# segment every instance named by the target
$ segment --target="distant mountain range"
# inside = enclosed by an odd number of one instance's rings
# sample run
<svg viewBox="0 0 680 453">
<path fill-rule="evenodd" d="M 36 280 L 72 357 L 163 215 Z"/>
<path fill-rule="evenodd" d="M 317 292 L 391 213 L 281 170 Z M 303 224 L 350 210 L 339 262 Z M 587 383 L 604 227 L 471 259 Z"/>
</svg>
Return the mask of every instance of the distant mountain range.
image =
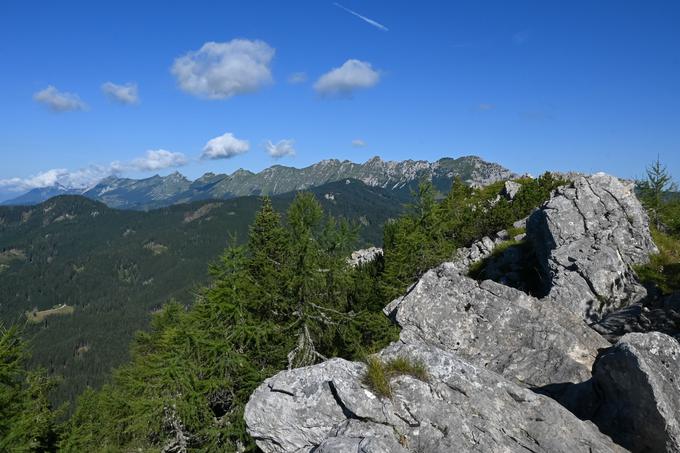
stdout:
<svg viewBox="0 0 680 453">
<path fill-rule="evenodd" d="M 164 177 L 158 176 L 138 180 L 111 176 L 102 180 L 90 189 L 73 189 L 57 186 L 34 189 L 16 198 L 0 203 L 4 205 L 30 205 L 40 203 L 56 195 L 79 194 L 96 201 L 101 201 L 111 208 L 146 210 L 188 202 L 211 199 L 228 199 L 241 196 L 262 195 L 274 195 L 316 187 L 332 182 L 348 179 L 358 180 L 371 187 L 378 187 L 389 190 L 403 190 L 415 185 L 422 179 L 431 180 L 440 191 L 447 191 L 453 179 L 457 177 L 472 185 L 484 185 L 517 176 L 501 165 L 487 162 L 477 156 L 466 156 L 458 158 L 443 158 L 433 162 L 421 160 L 387 161 L 374 157 L 362 164 L 334 159 L 326 160 L 301 169 L 277 165 L 268 168 L 258 173 L 240 169 L 231 174 L 221 174 L 207 173 L 193 182 L 177 172 Z"/>
</svg>

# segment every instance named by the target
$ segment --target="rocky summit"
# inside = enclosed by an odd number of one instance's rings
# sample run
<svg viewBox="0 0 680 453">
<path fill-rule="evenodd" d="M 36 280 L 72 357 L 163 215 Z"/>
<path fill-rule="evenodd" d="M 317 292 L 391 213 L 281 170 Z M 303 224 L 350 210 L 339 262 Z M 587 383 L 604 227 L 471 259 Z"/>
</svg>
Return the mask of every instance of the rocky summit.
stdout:
<svg viewBox="0 0 680 453">
<path fill-rule="evenodd" d="M 650 235 L 647 217 L 630 184 L 604 174 L 574 177 L 573 182 L 557 189 L 546 203 L 514 227 L 527 230 L 510 238 L 506 230 L 457 251 L 450 261 L 426 272 L 404 295 L 391 302 L 383 311 L 401 327 L 400 339 L 364 363 L 333 359 L 311 366 L 283 371 L 264 382 L 251 396 L 244 412 L 248 430 L 264 452 L 623 452 L 680 452 L 680 346 L 675 338 L 650 328 L 636 333 L 604 336 L 603 321 L 632 307 L 643 307 L 647 291 L 638 281 L 634 268 L 657 250 Z M 385 373 L 382 388 L 374 383 L 376 369 Z M 504 196 L 514 196 L 517 186 L 504 187 Z"/>
</svg>

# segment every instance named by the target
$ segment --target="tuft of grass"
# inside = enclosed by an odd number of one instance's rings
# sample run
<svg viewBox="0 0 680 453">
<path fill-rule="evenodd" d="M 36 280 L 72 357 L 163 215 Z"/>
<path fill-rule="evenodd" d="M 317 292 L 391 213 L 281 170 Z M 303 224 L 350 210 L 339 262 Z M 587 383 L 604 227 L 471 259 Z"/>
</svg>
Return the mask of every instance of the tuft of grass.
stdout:
<svg viewBox="0 0 680 453">
<path fill-rule="evenodd" d="M 366 361 L 367 366 L 367 370 L 362 380 L 363 384 L 370 388 L 373 392 L 382 397 L 391 398 L 393 394 L 392 387 L 390 381 L 393 377 L 400 375 L 408 375 L 425 382 L 429 381 L 429 376 L 425 364 L 419 361 L 415 361 L 403 356 L 399 356 L 386 362 L 374 355 L 368 357 Z"/>
<path fill-rule="evenodd" d="M 408 375 L 425 382 L 429 381 L 429 376 L 425 364 L 419 361 L 413 361 L 402 355 L 387 362 L 386 367 L 388 371 L 393 374 Z"/>
<path fill-rule="evenodd" d="M 382 361 L 377 356 L 369 356 L 366 361 L 367 365 L 367 371 L 363 378 L 362 382 L 369 387 L 372 391 L 380 396 L 388 398 L 392 398 L 392 389 L 387 371 Z"/>
<path fill-rule="evenodd" d="M 524 227 L 517 228 L 513 226 L 511 226 L 506 230 L 510 238 L 513 238 L 521 234 L 525 234 L 526 232 L 526 228 Z"/>
</svg>

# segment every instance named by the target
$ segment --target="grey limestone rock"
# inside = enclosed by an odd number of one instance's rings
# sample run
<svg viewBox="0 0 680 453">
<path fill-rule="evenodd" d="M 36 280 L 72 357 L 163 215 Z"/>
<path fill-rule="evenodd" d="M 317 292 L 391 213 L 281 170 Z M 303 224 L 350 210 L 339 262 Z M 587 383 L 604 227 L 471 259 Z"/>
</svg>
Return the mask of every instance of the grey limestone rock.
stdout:
<svg viewBox="0 0 680 453">
<path fill-rule="evenodd" d="M 377 257 L 383 253 L 383 249 L 376 247 L 371 247 L 366 249 L 362 249 L 352 252 L 350 256 L 347 261 L 352 267 L 356 267 L 373 261 Z"/>
<path fill-rule="evenodd" d="M 315 366 L 282 372 L 264 382 L 254 393 L 246 407 L 245 418 L 249 431 L 264 452 L 392 452 L 450 452 L 454 451 L 497 452 L 614 452 L 623 451 L 589 422 L 583 422 L 554 401 L 509 382 L 491 371 L 466 363 L 454 355 L 433 346 L 396 343 L 381 352 L 383 359 L 406 357 L 426 364 L 429 375 L 427 382 L 405 375 L 392 378 L 393 398 L 380 398 L 361 382 L 365 365 L 336 359 Z"/>
<path fill-rule="evenodd" d="M 593 176 L 578 176 L 572 186 L 560 187 L 551 199 L 530 217 L 527 226 L 527 238 L 532 242 L 541 263 L 549 291 L 548 298 L 566 306 L 589 321 L 597 321 L 608 312 L 639 301 L 646 295 L 646 290 L 636 281 L 633 265 L 647 263 L 649 254 L 657 251 L 649 232 L 647 215 L 635 195 L 633 185 L 608 175 L 600 173 Z"/>
<path fill-rule="evenodd" d="M 502 194 L 504 196 L 509 200 L 513 200 L 521 188 L 522 186 L 518 183 L 510 180 L 505 182 L 503 187 Z"/>
<path fill-rule="evenodd" d="M 619 444 L 635 452 L 680 452 L 680 344 L 672 338 L 659 332 L 650 333 L 634 333 L 623 336 L 617 344 L 601 354 L 596 361 L 593 372 L 594 385 L 601 397 L 601 402 L 592 419 L 604 432 L 611 434 Z"/>
<path fill-rule="evenodd" d="M 590 378 L 590 370 L 599 349 L 610 346 L 602 337 L 587 326 L 582 319 L 558 304 L 548 301 L 541 301 L 518 290 L 487 280 L 481 283 L 460 274 L 454 263 L 446 263 L 427 272 L 409 292 L 389 305 L 390 315 L 402 328 L 400 339 L 406 343 L 418 341 L 438 346 L 477 366 L 488 368 L 517 383 L 529 386 L 540 386 L 557 382 L 580 382 Z"/>
</svg>

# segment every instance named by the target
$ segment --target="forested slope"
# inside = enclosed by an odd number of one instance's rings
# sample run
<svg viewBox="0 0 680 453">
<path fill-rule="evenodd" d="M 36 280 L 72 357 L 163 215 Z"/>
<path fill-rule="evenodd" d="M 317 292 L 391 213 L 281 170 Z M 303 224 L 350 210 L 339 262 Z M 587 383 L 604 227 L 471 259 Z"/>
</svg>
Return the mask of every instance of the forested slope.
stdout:
<svg viewBox="0 0 680 453">
<path fill-rule="evenodd" d="M 171 298 L 185 305 L 193 302 L 195 289 L 206 281 L 208 264 L 216 259 L 232 239 L 238 244 L 245 240 L 249 226 L 262 201 L 257 197 L 245 197 L 228 200 L 196 202 L 147 212 L 115 210 L 81 196 L 61 196 L 34 207 L 0 207 L 0 321 L 25 323 L 27 312 L 38 310 L 34 315 L 29 314 L 26 335 L 31 340 L 33 363 L 47 368 L 48 372 L 65 377 L 55 393 L 57 401 L 71 400 L 88 385 L 96 387 L 104 381 L 110 369 L 126 360 L 133 333 L 146 327 L 150 314 Z M 353 246 L 381 243 L 384 221 L 400 214 L 406 192 L 392 192 L 348 180 L 312 189 L 325 211 L 348 219 L 361 228 Z M 273 197 L 273 207 L 283 213 L 294 197 L 292 193 Z M 46 311 L 63 303 L 73 311 Z"/>
</svg>

